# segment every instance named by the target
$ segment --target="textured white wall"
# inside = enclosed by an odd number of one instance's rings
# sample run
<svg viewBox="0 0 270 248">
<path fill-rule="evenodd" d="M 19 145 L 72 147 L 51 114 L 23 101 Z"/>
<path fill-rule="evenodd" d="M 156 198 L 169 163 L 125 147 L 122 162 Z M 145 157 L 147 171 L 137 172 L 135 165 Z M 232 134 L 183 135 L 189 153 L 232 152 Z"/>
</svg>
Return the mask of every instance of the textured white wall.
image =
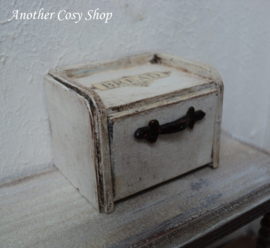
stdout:
<svg viewBox="0 0 270 248">
<path fill-rule="evenodd" d="M 180 0 L 172 1 L 157 0 L 131 1 L 74 1 L 15 1 L 1 1 L 0 30 L 0 78 L 0 104 L 1 108 L 0 123 L 0 182 L 5 181 L 50 167 L 52 163 L 48 119 L 43 88 L 43 76 L 49 69 L 54 67 L 114 58 L 144 52 L 162 51 L 210 64 L 217 68 L 223 79 L 225 86 L 223 128 L 236 136 L 256 145 L 270 150 L 270 81 L 270 1 L 264 0 L 233 0 L 219 1 L 215 0 L 187 1 Z M 34 12 L 42 8 L 49 12 L 57 12 L 63 9 L 86 14 L 87 10 L 99 8 L 101 12 L 112 12 L 113 16 L 107 25 L 100 21 L 81 21 L 76 24 L 72 21 L 45 20 L 14 20 L 7 22 L 12 15 L 12 11 L 17 9 L 23 12 Z"/>
</svg>

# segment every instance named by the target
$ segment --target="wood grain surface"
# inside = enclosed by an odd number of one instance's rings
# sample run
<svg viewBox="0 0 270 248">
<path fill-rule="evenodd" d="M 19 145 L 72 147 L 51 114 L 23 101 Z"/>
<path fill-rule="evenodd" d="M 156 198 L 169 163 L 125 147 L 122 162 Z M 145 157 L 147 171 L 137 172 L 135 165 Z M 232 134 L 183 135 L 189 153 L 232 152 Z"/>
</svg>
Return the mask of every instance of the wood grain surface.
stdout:
<svg viewBox="0 0 270 248">
<path fill-rule="evenodd" d="M 110 214 L 99 214 L 56 168 L 28 177 L 4 184 L 0 186 L 0 247 L 142 247 L 205 247 L 212 242 L 240 227 L 270 210 L 270 156 L 231 139 L 223 134 L 221 142 L 220 167 L 216 169 L 206 167 L 116 203 L 114 212 Z"/>
</svg>

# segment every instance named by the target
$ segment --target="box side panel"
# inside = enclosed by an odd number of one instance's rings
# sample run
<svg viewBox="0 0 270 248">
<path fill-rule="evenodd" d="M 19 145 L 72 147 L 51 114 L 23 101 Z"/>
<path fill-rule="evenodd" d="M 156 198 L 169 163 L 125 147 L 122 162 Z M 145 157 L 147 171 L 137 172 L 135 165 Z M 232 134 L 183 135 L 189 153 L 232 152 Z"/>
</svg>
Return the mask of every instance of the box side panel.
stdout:
<svg viewBox="0 0 270 248">
<path fill-rule="evenodd" d="M 216 115 L 215 130 L 213 142 L 213 155 L 212 153 L 213 161 L 212 166 L 213 168 L 217 168 L 219 166 L 219 162 L 220 144 L 220 139 L 221 127 L 222 115 L 223 99 L 223 95 L 224 89 L 222 81 L 220 81 L 220 82 L 216 84 L 218 92 L 218 101 Z"/>
<path fill-rule="evenodd" d="M 216 116 L 218 97 L 218 93 L 217 89 L 213 89 L 195 93 L 177 98 L 172 102 L 168 102 L 163 105 L 154 107 L 137 113 L 126 115 L 116 118 L 115 115 L 110 119 L 111 127 L 111 157 L 113 168 L 115 196 L 115 201 L 170 179 L 207 164 L 212 163 L 212 154 Z M 152 144 L 145 140 L 138 140 L 134 138 L 134 133 L 137 128 L 147 126 L 150 120 L 155 119 L 159 121 L 161 125 L 170 122 L 174 121 L 185 115 L 191 105 L 197 110 L 205 111 L 206 115 L 202 120 L 195 124 L 193 130 L 187 129 L 181 132 L 163 135 L 159 135 L 158 140 Z"/>
<path fill-rule="evenodd" d="M 99 210 L 98 191 L 95 161 L 95 149 L 93 133 L 93 122 L 87 101 L 75 92 L 67 88 L 49 76 L 45 76 L 45 86 L 50 123 L 52 142 L 52 146 L 54 159 L 54 163 L 59 169 L 81 193 L 95 208 Z"/>
</svg>

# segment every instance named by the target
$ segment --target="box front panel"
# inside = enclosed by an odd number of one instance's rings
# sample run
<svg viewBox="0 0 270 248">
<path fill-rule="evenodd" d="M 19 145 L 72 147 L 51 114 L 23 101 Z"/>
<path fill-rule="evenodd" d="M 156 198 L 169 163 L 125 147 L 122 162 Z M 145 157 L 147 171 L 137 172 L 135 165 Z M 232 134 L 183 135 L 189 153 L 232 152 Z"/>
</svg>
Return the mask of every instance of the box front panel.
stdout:
<svg viewBox="0 0 270 248">
<path fill-rule="evenodd" d="M 208 164 L 212 162 L 212 152 L 214 133 L 216 109 L 218 98 L 217 90 L 213 89 L 209 91 L 198 93 L 189 97 L 179 97 L 170 102 L 159 104 L 147 110 L 140 110 L 136 113 L 109 117 L 109 122 L 111 150 L 111 159 L 114 182 L 114 200 L 118 200 L 180 175 L 204 165 Z M 147 127 L 150 120 L 158 120 L 161 125 L 172 122 L 186 115 L 189 107 L 194 107 L 195 111 L 202 110 L 206 114 L 203 119 L 196 122 L 192 130 L 189 127 L 180 132 L 168 134 L 159 135 L 155 143 L 151 143 L 145 139 L 139 140 L 134 137 L 134 133 L 138 128 Z"/>
</svg>

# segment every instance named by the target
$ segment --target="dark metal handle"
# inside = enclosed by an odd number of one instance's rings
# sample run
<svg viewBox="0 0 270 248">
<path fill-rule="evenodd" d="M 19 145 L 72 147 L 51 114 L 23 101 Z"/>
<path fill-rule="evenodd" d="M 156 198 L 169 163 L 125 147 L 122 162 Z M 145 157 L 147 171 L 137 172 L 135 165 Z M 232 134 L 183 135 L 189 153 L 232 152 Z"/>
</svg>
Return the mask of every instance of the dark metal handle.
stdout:
<svg viewBox="0 0 270 248">
<path fill-rule="evenodd" d="M 205 115 L 205 113 L 201 110 L 195 111 L 194 107 L 190 107 L 188 110 L 186 115 L 172 122 L 161 125 L 158 124 L 160 123 L 156 120 L 152 120 L 150 121 L 148 126 L 146 127 L 139 128 L 135 131 L 134 136 L 135 138 L 140 139 L 146 139 L 150 142 L 152 143 L 156 142 L 157 138 L 158 138 L 159 134 L 169 134 L 179 132 L 184 130 L 188 127 L 191 129 L 193 129 L 195 122 L 203 119 Z"/>
</svg>

